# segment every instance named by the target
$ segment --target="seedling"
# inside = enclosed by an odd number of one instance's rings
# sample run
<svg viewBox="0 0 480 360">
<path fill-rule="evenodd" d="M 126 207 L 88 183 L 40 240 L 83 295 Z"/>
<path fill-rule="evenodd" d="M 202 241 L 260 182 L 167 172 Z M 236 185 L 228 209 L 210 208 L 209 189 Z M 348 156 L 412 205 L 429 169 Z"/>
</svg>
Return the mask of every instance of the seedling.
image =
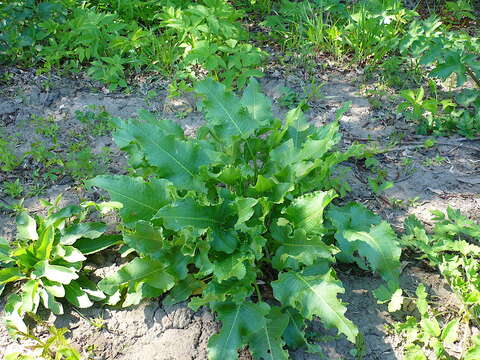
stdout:
<svg viewBox="0 0 480 360">
<path fill-rule="evenodd" d="M 22 184 L 20 183 L 20 179 L 16 179 L 16 180 L 11 182 L 5 181 L 2 184 L 3 189 L 4 193 L 13 198 L 20 198 L 24 192 L 24 188 Z"/>
<path fill-rule="evenodd" d="M 65 336 L 69 331 L 64 328 L 58 328 L 44 324 L 41 320 L 37 318 L 37 323 L 48 329 L 49 337 L 45 340 L 32 334 L 20 332 L 16 333 L 19 338 L 23 340 L 33 341 L 35 344 L 29 347 L 31 351 L 34 355 L 25 355 L 18 352 L 8 354 L 4 358 L 4 360 L 82 360 L 80 353 L 73 347 L 65 337 Z"/>
</svg>

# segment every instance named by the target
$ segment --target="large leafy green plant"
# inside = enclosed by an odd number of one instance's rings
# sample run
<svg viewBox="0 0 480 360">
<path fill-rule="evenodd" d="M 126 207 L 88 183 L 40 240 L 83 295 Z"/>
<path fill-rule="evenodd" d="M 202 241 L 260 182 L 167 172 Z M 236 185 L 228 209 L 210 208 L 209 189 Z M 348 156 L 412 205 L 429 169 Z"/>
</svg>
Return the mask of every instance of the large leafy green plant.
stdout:
<svg viewBox="0 0 480 360">
<path fill-rule="evenodd" d="M 4 289 L 5 285 L 9 283 L 21 284 L 8 298 L 5 307 L 5 318 L 7 326 L 13 335 L 17 330 L 23 333 L 29 332 L 23 320 L 24 316 L 29 313 L 36 313 L 40 303 L 55 314 L 63 314 L 63 304 L 57 300 L 64 297 L 72 304 L 78 307 L 88 307 L 92 305 L 92 300 L 100 300 L 105 298 L 104 294 L 81 272 L 86 255 L 102 250 L 118 242 L 118 236 L 103 235 L 107 227 L 104 222 L 83 222 L 91 206 L 105 210 L 116 204 L 86 204 L 82 206 L 73 205 L 60 209 L 52 205 L 46 218 L 37 216 L 33 218 L 26 212 L 20 212 L 16 219 L 17 229 L 16 241 L 10 245 L 5 238 L 0 238 L 0 294 Z"/>
<path fill-rule="evenodd" d="M 168 120 L 159 120 L 144 112 L 135 120 L 117 120 L 116 144 L 127 152 L 137 176 L 113 175 L 98 176 L 86 184 L 107 190 L 112 200 L 122 202 L 123 240 L 137 255 L 114 274 L 100 281 L 98 287 L 113 298 L 121 297 L 124 306 L 138 303 L 142 298 L 159 296 L 169 291 L 163 302 L 170 304 L 190 299 L 189 306 L 194 309 L 207 305 L 215 312 L 222 323 L 221 331 L 210 339 L 208 349 L 210 359 L 237 359 L 237 350 L 247 345 L 256 359 L 288 359 L 285 347 L 309 346 L 304 331 L 306 321 L 318 316 L 325 326 L 335 328 L 354 343 L 359 331 L 345 316 L 346 307 L 337 296 L 345 291 L 332 266 L 338 254 L 342 261 L 356 263 L 363 268 L 378 271 L 392 288 L 397 284 L 400 251 L 392 228 L 358 204 L 330 208 L 325 222 L 324 210 L 338 195 L 334 188 L 343 189 L 342 183 L 332 177 L 335 165 L 349 158 L 362 156 L 364 149 L 356 144 L 343 153 L 334 149 L 340 139 L 338 119 L 347 107 L 338 112 L 336 121 L 319 128 L 309 125 L 299 108 L 290 111 L 283 122 L 273 116 L 270 102 L 260 91 L 258 83 L 252 79 L 240 98 L 210 79 L 198 83 L 196 88 L 206 120 L 206 125 L 198 129 L 195 138 L 187 137 L 180 126 Z"/>
</svg>

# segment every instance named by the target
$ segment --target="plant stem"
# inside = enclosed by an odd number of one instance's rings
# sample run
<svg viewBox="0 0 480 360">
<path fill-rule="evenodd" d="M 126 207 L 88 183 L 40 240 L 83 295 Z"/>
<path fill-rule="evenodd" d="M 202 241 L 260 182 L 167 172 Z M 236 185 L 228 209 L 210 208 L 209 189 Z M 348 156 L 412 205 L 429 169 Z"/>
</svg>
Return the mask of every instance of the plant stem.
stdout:
<svg viewBox="0 0 480 360">
<path fill-rule="evenodd" d="M 258 175 L 258 171 L 257 160 L 256 156 L 253 152 L 247 140 L 245 144 L 246 144 L 248 150 L 252 158 L 254 167 L 254 178 L 256 182 L 256 180 Z"/>
<path fill-rule="evenodd" d="M 257 283 L 255 282 L 254 284 L 256 291 L 259 303 L 260 302 L 262 301 L 262 297 L 260 291 L 260 290 Z"/>
<path fill-rule="evenodd" d="M 214 140 L 219 143 L 222 147 L 223 149 L 223 143 L 210 128 L 208 131 Z"/>
</svg>

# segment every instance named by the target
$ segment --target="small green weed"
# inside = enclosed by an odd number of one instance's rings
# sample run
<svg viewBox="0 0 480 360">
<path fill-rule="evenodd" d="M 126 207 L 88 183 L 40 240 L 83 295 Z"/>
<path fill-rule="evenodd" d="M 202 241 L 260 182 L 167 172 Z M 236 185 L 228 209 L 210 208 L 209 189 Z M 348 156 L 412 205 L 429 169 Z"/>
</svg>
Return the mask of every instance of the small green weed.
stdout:
<svg viewBox="0 0 480 360">
<path fill-rule="evenodd" d="M 480 235 L 480 225 L 465 217 L 458 211 L 448 208 L 446 215 L 439 211 L 433 211 L 435 223 L 432 234 L 428 234 L 423 226 L 413 215 L 406 220 L 406 235 L 401 239 L 404 245 L 420 253 L 420 258 L 426 259 L 431 265 L 439 270 L 455 293 L 464 304 L 464 308 L 459 310 L 463 321 L 471 322 L 479 326 L 478 314 L 480 314 L 480 262 L 478 258 L 480 251 L 479 243 Z"/>
<path fill-rule="evenodd" d="M 36 355 L 25 355 L 18 352 L 8 354 L 4 358 L 4 360 L 82 360 L 82 356 L 69 342 L 65 337 L 69 330 L 47 325 L 37 318 L 37 324 L 39 324 L 48 331 L 48 338 L 44 340 L 34 335 L 28 333 L 18 332 L 15 334 L 22 340 L 34 341 L 34 345 L 30 346 L 31 353 Z"/>
<path fill-rule="evenodd" d="M 59 130 L 59 126 L 53 117 L 40 117 L 32 114 L 32 122 L 35 126 L 35 132 L 48 138 L 52 140 L 53 144 L 57 144 L 57 138 Z"/>
<path fill-rule="evenodd" d="M 14 153 L 11 148 L 11 141 L 5 137 L 0 133 L 0 170 L 6 172 L 10 172 L 14 170 L 21 163 L 21 159 L 18 158 Z"/>
<path fill-rule="evenodd" d="M 394 186 L 393 182 L 387 180 L 387 172 L 380 166 L 380 162 L 374 157 L 368 157 L 365 161 L 365 167 L 369 170 L 374 173 L 374 177 L 368 177 L 368 183 L 371 189 L 375 194 L 379 194 L 390 188 Z"/>
<path fill-rule="evenodd" d="M 111 115 L 103 108 L 98 108 L 95 106 L 90 106 L 90 110 L 84 111 L 76 110 L 75 115 L 76 119 L 86 126 L 86 130 L 90 134 L 96 136 L 101 136 L 109 134 L 113 130 L 114 126 L 111 120 Z"/>
<path fill-rule="evenodd" d="M 9 181 L 4 181 L 2 184 L 3 192 L 7 195 L 13 198 L 20 198 L 24 192 L 24 188 L 20 181 L 21 180 L 17 178 L 15 181 L 7 182 Z"/>
<path fill-rule="evenodd" d="M 438 166 L 443 164 L 446 160 L 446 158 L 439 155 L 436 155 L 435 157 L 424 160 L 423 165 L 429 167 Z"/>
<path fill-rule="evenodd" d="M 459 338 L 458 329 L 460 319 L 456 318 L 443 325 L 438 316 L 432 314 L 432 310 L 428 307 L 427 294 L 424 284 L 420 284 L 416 290 L 417 298 L 414 300 L 420 317 L 408 316 L 404 322 L 399 322 L 394 325 L 394 330 L 404 338 L 404 356 L 405 360 L 427 360 L 426 353 L 433 352 L 435 359 L 448 359 L 450 358 L 444 346 L 455 343 Z"/>
<path fill-rule="evenodd" d="M 78 146 L 71 146 L 70 148 L 71 150 L 68 155 L 65 164 L 65 170 L 69 173 L 76 179 L 85 179 L 94 176 L 100 169 L 100 165 L 97 161 L 96 156 L 92 153 L 92 149 L 89 147 L 84 147 L 75 151 L 71 151 L 75 148 L 76 150 Z"/>
<path fill-rule="evenodd" d="M 475 10 L 471 4 L 471 0 L 459 0 L 455 1 L 449 1 L 445 2 L 445 17 L 452 19 L 453 17 L 454 22 L 459 22 L 465 19 L 469 19 L 474 21 L 478 20 L 475 14 Z"/>
</svg>

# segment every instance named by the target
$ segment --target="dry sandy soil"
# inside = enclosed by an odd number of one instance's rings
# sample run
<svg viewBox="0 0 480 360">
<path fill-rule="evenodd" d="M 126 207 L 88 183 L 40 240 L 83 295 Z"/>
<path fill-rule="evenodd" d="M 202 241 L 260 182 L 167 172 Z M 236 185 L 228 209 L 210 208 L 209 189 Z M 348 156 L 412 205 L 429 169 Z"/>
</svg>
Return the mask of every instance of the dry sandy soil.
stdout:
<svg viewBox="0 0 480 360">
<path fill-rule="evenodd" d="M 331 121 L 337 108 L 347 101 L 352 101 L 352 107 L 341 121 L 344 147 L 355 141 L 385 146 L 401 134 L 403 140 L 391 150 L 377 157 L 395 186 L 381 196 L 374 196 L 366 183 L 368 172 L 361 164 L 344 164 L 352 169 L 347 178 L 353 188 L 347 200 L 360 201 L 377 212 L 401 231 L 403 218 L 412 212 L 428 223 L 431 209 L 444 210 L 449 205 L 478 220 L 480 216 L 480 143 L 455 137 L 437 139 L 440 144 L 428 149 L 418 149 L 414 146 L 424 140 L 415 134 L 414 125 L 408 123 L 387 100 L 380 99 L 385 105 L 373 108 L 367 97 L 360 95 L 360 73 L 326 71 L 319 74 L 317 80 L 324 83 L 320 98 L 313 100 L 307 114 L 312 123 L 320 125 Z M 69 139 L 65 135 L 70 130 L 83 127 L 74 116 L 75 110 L 84 110 L 90 105 L 102 106 L 111 115 L 124 118 L 135 116 L 140 109 L 147 109 L 163 117 L 169 117 L 181 123 L 187 131 L 193 131 L 203 121 L 201 115 L 195 111 L 195 100 L 190 96 L 168 100 L 162 83 L 145 81 L 129 94 L 111 93 L 84 79 L 69 79 L 54 75 L 35 77 L 34 72 L 3 68 L 0 73 L 10 72 L 14 76 L 6 83 L 0 84 L 0 126 L 6 134 L 15 136 L 17 140 L 16 153 L 21 154 L 30 149 L 32 143 L 46 139 L 35 132 L 30 115 L 51 116 L 60 129 L 58 152 L 67 151 Z M 84 351 L 90 348 L 91 359 L 166 360 L 206 359 L 206 347 L 208 339 L 218 328 L 214 315 L 204 308 L 195 313 L 185 305 L 163 306 L 160 299 L 144 302 L 139 306 L 120 310 L 98 306 L 88 309 L 69 309 L 63 317 L 45 316 L 57 326 L 70 329 L 71 342 Z M 382 282 L 373 275 L 339 266 L 338 273 L 346 289 L 343 300 L 349 304 L 347 315 L 359 328 L 365 338 L 365 359 L 401 359 L 402 344 L 399 338 L 387 330 L 387 326 L 394 320 L 383 305 L 377 305 L 371 291 Z M 425 282 L 431 294 L 436 295 L 445 306 L 454 306 L 455 300 L 438 275 L 416 260 L 405 258 L 403 262 L 402 284 L 405 292 L 413 294 L 419 282 Z M 79 183 L 69 176 L 63 176 L 48 185 L 43 194 L 37 197 L 26 199 L 25 204 L 33 212 L 43 211 L 37 201 L 39 197 L 53 199 L 60 193 L 64 194 L 62 202 L 66 204 L 89 198 L 97 198 L 99 194 L 85 191 Z M 332 333 L 324 330 L 319 322 L 313 321 L 309 330 L 319 332 L 318 342 L 324 350 L 327 359 L 353 359 L 349 352 L 354 347 L 345 340 L 332 337 Z M 299 92 L 304 81 L 301 77 L 272 70 L 262 81 L 268 95 L 278 103 L 284 85 Z M 116 149 L 109 135 L 90 137 L 93 153 L 100 153 L 103 147 L 111 147 L 110 159 L 104 170 L 113 173 L 122 172 L 125 161 L 122 154 Z M 97 274 L 114 271 L 123 261 L 108 252 L 88 260 L 92 266 L 109 265 L 98 270 Z M 31 180 L 29 176 L 35 165 L 27 157 L 20 169 L 12 173 L 0 173 L 0 183 L 21 178 L 27 185 Z M 11 341 L 2 325 L 0 331 L 0 353 L 4 354 L 25 348 L 26 344 Z M 0 213 L 0 235 L 10 239 L 14 238 L 14 220 L 6 210 Z M 293 360 L 318 359 L 318 355 L 298 351 L 290 353 Z M 406 205 L 403 209 L 394 206 L 393 198 L 402 199 Z M 436 156 L 446 158 L 441 164 L 428 163 Z M 94 326 L 90 319 L 103 319 L 102 327 Z M 148 99 L 147 93 L 151 89 L 158 93 L 153 99 Z M 5 302 L 5 294 L 0 300 L 0 312 Z M 0 194 L 2 201 L 11 202 L 10 198 Z M 280 113 L 286 110 L 277 105 L 275 110 Z M 243 358 L 250 358 L 245 351 Z"/>
</svg>

